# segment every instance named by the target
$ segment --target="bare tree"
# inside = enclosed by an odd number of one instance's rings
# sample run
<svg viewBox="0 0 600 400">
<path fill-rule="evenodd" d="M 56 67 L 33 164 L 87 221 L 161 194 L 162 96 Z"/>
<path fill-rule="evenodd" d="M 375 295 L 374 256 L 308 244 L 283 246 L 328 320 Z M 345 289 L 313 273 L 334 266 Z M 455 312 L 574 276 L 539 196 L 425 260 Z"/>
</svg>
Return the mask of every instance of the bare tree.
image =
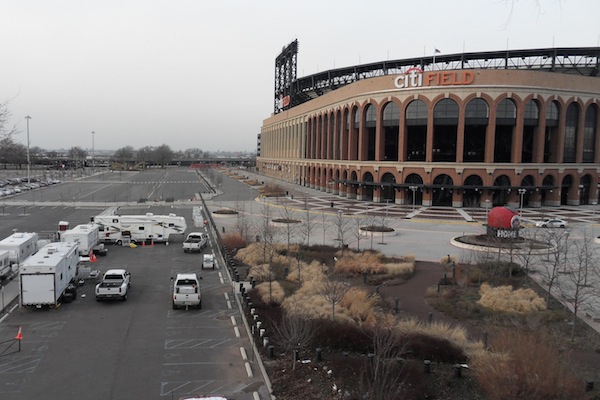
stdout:
<svg viewBox="0 0 600 400">
<path fill-rule="evenodd" d="M 87 156 L 87 152 L 81 148 L 77 146 L 69 148 L 68 153 L 67 153 L 70 158 L 74 159 L 76 163 L 76 167 L 80 167 Z"/>
<path fill-rule="evenodd" d="M 360 229 L 363 227 L 364 217 L 363 217 L 359 214 L 358 213 L 354 219 L 353 227 L 354 226 L 353 234 L 357 241 L 357 251 L 360 251 L 360 242 L 362 238 L 364 232 Z"/>
<path fill-rule="evenodd" d="M 250 242 L 250 224 L 246 213 L 245 206 L 244 202 L 238 201 L 236 204 L 236 209 L 238 212 L 236 216 L 236 228 L 239 234 L 246 242 Z"/>
<path fill-rule="evenodd" d="M 581 306 L 585 304 L 592 296 L 595 296 L 593 282 L 599 259 L 598 254 L 592 242 L 584 230 L 581 237 L 570 241 L 571 245 L 564 267 L 557 282 L 557 285 L 565 301 L 570 304 L 573 311 L 573 318 L 571 334 L 571 340 L 574 340 L 579 311 Z"/>
<path fill-rule="evenodd" d="M 335 220 L 335 224 L 337 235 L 336 239 L 339 243 L 340 248 L 343 255 L 344 248 L 347 243 L 347 238 L 349 233 L 350 225 L 350 220 L 344 216 L 343 210 L 339 209 L 337 213 Z"/>
<path fill-rule="evenodd" d="M 271 208 L 267 203 L 263 203 L 262 208 L 262 217 L 258 223 L 257 230 L 260 237 L 263 256 L 263 263 L 268 264 L 269 296 L 269 300 L 272 301 L 272 283 L 274 278 L 273 275 L 273 258 L 276 250 L 275 247 L 276 236 L 277 232 L 271 222 L 272 216 Z"/>
<path fill-rule="evenodd" d="M 546 303 L 549 304 L 550 298 L 560 271 L 564 269 L 568 255 L 568 242 L 569 232 L 561 229 L 546 229 L 541 236 L 545 242 L 549 243 L 547 258 L 543 260 L 542 267 L 540 271 L 541 276 L 546 288 Z"/>
<path fill-rule="evenodd" d="M 372 337 L 372 348 L 373 352 L 368 355 L 366 367 L 363 371 L 361 383 L 363 388 L 365 398 L 376 400 L 385 400 L 397 398 L 402 394 L 404 380 L 402 379 L 403 367 L 404 365 L 402 356 L 405 352 L 405 346 L 400 335 L 393 325 L 388 323 L 383 322 L 378 324 L 373 328 Z"/>
<path fill-rule="evenodd" d="M 134 160 L 135 152 L 134 148 L 131 146 L 126 146 L 116 150 L 113 156 L 115 160 L 124 166 L 129 162 L 133 161 Z"/>
<path fill-rule="evenodd" d="M 290 247 L 292 239 L 296 231 L 296 224 L 292 221 L 295 221 L 293 214 L 293 210 L 285 203 L 280 210 L 280 218 L 286 221 L 285 224 L 284 232 L 286 239 L 288 253 L 290 251 Z"/>
<path fill-rule="evenodd" d="M 529 274 L 536 266 L 539 260 L 538 254 L 540 250 L 540 246 L 538 243 L 539 230 L 534 228 L 532 229 L 524 229 L 520 231 L 520 233 L 524 240 L 524 242 L 519 251 L 515 253 L 515 258 L 521 265 L 526 275 L 526 279 L 529 279 Z"/>
<path fill-rule="evenodd" d="M 333 280 L 326 278 L 322 283 L 320 294 L 324 298 L 331 303 L 332 307 L 332 320 L 336 319 L 335 318 L 335 309 L 336 305 L 340 303 L 344 296 L 348 291 L 350 287 L 347 283 L 341 281 Z"/>
<path fill-rule="evenodd" d="M 285 313 L 279 323 L 274 325 L 275 337 L 275 341 L 281 348 L 287 352 L 291 352 L 294 350 L 304 350 L 312 341 L 315 335 L 315 331 L 312 320 L 307 316 L 300 313 L 292 312 L 294 313 Z M 296 363 L 292 357 L 292 369 L 295 369 Z"/>
<path fill-rule="evenodd" d="M 173 152 L 169 146 L 165 144 L 163 144 L 155 149 L 153 153 L 154 153 L 154 157 L 153 157 L 156 162 L 163 167 L 164 167 L 173 160 Z"/>
<path fill-rule="evenodd" d="M 304 240 L 303 241 L 307 247 L 310 247 L 310 241 L 312 232 L 316 229 L 315 222 L 314 223 L 315 218 L 314 214 L 307 209 L 306 209 L 305 213 L 305 217 L 300 229 L 301 234 Z"/>
<path fill-rule="evenodd" d="M 369 212 L 368 203 L 365 204 L 366 210 L 363 220 L 364 224 L 368 227 L 372 227 L 375 226 L 376 222 L 377 215 L 375 213 Z M 374 231 L 375 230 L 371 229 L 367 231 L 369 236 L 370 236 L 370 249 L 373 250 L 373 245 Z M 360 229 L 359 232 L 360 234 Z"/>
<path fill-rule="evenodd" d="M 8 123 L 12 116 L 12 114 L 8 107 L 9 103 L 7 100 L 6 102 L 0 103 L 0 139 L 10 138 L 18 132 L 15 125 L 11 128 L 8 127 Z"/>
<path fill-rule="evenodd" d="M 321 222 L 323 237 L 323 245 L 327 244 L 326 243 L 326 233 L 328 228 L 328 224 L 327 213 L 322 212 L 321 215 Z"/>
<path fill-rule="evenodd" d="M 138 161 L 142 164 L 142 168 L 146 168 L 147 164 L 151 161 L 153 161 L 154 155 L 154 148 L 150 146 L 146 146 L 141 148 L 136 152 L 136 157 Z"/>
</svg>

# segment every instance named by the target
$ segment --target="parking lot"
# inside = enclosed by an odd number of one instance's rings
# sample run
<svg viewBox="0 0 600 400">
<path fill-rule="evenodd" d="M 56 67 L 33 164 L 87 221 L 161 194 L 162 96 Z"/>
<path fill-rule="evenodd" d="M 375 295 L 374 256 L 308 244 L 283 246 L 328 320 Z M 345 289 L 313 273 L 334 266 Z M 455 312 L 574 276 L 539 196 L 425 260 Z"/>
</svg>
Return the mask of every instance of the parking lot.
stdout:
<svg viewBox="0 0 600 400">
<path fill-rule="evenodd" d="M 0 337 L 9 340 L 21 329 L 20 351 L 0 357 L 0 395 L 3 399 L 62 398 L 107 399 L 154 398 L 166 396 L 172 398 L 201 393 L 237 394 L 236 399 L 252 398 L 249 390 L 246 398 L 239 395 L 258 381 L 249 377 L 241 358 L 240 348 L 249 346 L 247 339 L 236 337 L 232 317 L 241 325 L 238 310 L 232 302 L 231 287 L 221 270 L 200 270 L 202 255 L 183 253 L 179 242 L 167 246 L 163 245 L 130 247 L 110 246 L 107 257 L 99 257 L 93 267 L 101 271 L 114 267 L 129 269 L 132 279 L 131 292 L 127 301 L 96 302 L 94 294 L 95 280 L 87 280 L 78 289 L 77 300 L 54 309 L 36 310 L 17 308 L 0 327 Z M 172 289 L 171 277 L 180 272 L 196 272 L 202 275 L 203 309 L 172 309 L 171 299 Z M 5 350 L 10 342 L 4 344 Z"/>
</svg>

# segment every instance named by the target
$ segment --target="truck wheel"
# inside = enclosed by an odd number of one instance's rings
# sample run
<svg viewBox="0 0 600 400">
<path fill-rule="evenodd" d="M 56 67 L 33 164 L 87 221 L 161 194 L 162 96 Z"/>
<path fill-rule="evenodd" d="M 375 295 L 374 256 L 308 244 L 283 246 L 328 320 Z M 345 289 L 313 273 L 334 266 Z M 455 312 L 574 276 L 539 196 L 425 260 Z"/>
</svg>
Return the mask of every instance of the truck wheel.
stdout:
<svg viewBox="0 0 600 400">
<path fill-rule="evenodd" d="M 177 307 L 174 302 L 172 305 L 173 310 L 176 310 L 177 308 Z"/>
<path fill-rule="evenodd" d="M 115 243 L 120 246 L 122 245 L 122 240 L 117 240 Z"/>
<path fill-rule="evenodd" d="M 122 299 L 123 301 L 127 301 L 128 296 L 126 295 L 128 294 L 125 294 Z"/>
<path fill-rule="evenodd" d="M 202 302 L 200 301 L 197 307 L 198 309 L 202 309 Z"/>
</svg>

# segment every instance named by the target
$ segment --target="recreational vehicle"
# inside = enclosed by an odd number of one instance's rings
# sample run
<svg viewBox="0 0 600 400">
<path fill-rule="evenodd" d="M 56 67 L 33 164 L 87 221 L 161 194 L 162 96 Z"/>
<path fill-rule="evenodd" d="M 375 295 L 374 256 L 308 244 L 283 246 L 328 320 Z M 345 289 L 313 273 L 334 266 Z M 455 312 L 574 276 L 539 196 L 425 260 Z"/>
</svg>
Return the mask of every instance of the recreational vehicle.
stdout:
<svg viewBox="0 0 600 400">
<path fill-rule="evenodd" d="M 38 233 L 17 232 L 0 241 L 0 250 L 5 250 L 9 252 L 9 261 L 14 264 L 19 264 L 21 263 L 37 251 L 38 247 Z"/>
<path fill-rule="evenodd" d="M 151 213 L 143 215 L 99 215 L 93 218 L 93 222 L 99 226 L 100 240 L 106 243 L 121 244 L 127 240 L 134 242 L 169 242 L 172 235 L 183 235 L 187 228 L 185 218 L 174 214 L 162 215 L 155 215 Z"/>
</svg>

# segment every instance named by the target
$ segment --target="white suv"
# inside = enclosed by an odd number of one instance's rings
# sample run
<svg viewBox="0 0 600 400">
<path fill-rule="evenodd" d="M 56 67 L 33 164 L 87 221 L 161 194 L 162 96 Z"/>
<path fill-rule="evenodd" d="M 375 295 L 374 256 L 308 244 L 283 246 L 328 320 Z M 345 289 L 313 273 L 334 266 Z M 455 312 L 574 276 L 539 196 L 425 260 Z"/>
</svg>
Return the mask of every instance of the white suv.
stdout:
<svg viewBox="0 0 600 400">
<path fill-rule="evenodd" d="M 174 281 L 172 302 L 173 310 L 184 306 L 187 310 L 188 307 L 194 307 L 201 308 L 202 300 L 199 279 L 195 273 L 183 273 L 177 275 Z"/>
</svg>

